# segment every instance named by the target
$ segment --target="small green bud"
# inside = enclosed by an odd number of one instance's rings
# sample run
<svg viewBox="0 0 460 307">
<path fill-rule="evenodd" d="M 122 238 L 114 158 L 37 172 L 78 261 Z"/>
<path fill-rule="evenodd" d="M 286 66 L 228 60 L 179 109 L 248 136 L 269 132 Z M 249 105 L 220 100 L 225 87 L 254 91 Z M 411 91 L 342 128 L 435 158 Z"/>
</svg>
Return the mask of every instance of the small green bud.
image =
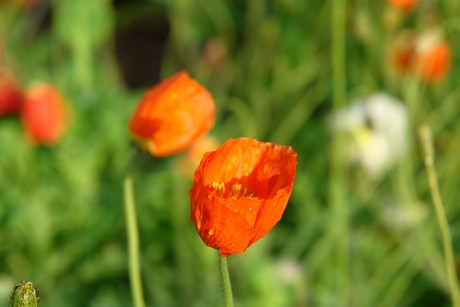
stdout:
<svg viewBox="0 0 460 307">
<path fill-rule="evenodd" d="M 33 285 L 30 281 L 27 282 L 23 281 L 18 283 L 17 283 L 11 295 L 10 307 L 37 307 L 40 300 L 38 294 Z"/>
</svg>

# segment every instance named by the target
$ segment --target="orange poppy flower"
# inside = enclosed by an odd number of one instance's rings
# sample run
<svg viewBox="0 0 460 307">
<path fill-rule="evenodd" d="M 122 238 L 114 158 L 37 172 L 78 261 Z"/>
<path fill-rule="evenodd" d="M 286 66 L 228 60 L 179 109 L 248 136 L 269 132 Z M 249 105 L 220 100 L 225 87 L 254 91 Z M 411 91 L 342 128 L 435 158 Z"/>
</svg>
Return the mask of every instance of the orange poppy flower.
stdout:
<svg viewBox="0 0 460 307">
<path fill-rule="evenodd" d="M 40 1 L 41 0 L 9 0 L 9 2 L 18 6 L 22 8 L 28 9 L 32 9 L 36 6 L 37 6 Z"/>
<path fill-rule="evenodd" d="M 19 111 L 23 96 L 21 91 L 19 87 L 15 81 L 11 77 L 4 73 L 0 72 L 0 116 L 4 116 L 13 114 Z"/>
<path fill-rule="evenodd" d="M 418 0 L 388 0 L 389 3 L 400 10 L 408 12 L 409 11 L 417 4 Z"/>
<path fill-rule="evenodd" d="M 53 86 L 42 83 L 34 85 L 27 91 L 21 112 L 22 122 L 27 135 L 32 142 L 49 146 L 54 145 L 61 137 L 65 128 L 67 115 L 62 97 Z"/>
<path fill-rule="evenodd" d="M 449 45 L 446 42 L 442 41 L 434 45 L 427 51 L 418 58 L 418 67 L 420 76 L 424 79 L 429 82 L 436 82 L 444 78 L 448 71 L 450 67 L 451 63 L 451 50 Z"/>
<path fill-rule="evenodd" d="M 427 82 L 432 83 L 438 82 L 446 76 L 451 66 L 451 49 L 449 44 L 443 40 L 442 35 L 435 31 L 429 31 L 416 36 L 411 33 L 403 33 L 396 42 L 392 52 L 392 60 L 394 67 L 398 73 L 412 73 Z"/>
<path fill-rule="evenodd" d="M 184 71 L 181 71 L 172 77 L 147 90 L 147 91 L 134 112 L 130 120 L 129 127 L 131 133 L 140 146 L 149 151 L 152 155 L 160 157 L 165 156 L 182 151 L 191 145 L 199 138 L 208 132 L 214 124 L 215 110 L 213 98 L 207 90 L 195 81 Z"/>
<path fill-rule="evenodd" d="M 398 39 L 393 47 L 391 57 L 392 55 L 392 62 L 397 72 L 403 74 L 409 71 L 413 64 L 413 60 L 415 56 L 416 46 L 416 40 L 415 36 L 411 33 L 407 32 L 403 32 Z"/>
<path fill-rule="evenodd" d="M 281 218 L 291 194 L 295 176 L 296 160 L 296 154 L 291 147 L 261 142 L 248 138 L 230 139 L 215 151 L 206 153 L 196 171 L 194 177 L 194 182 L 190 192 L 191 204 L 191 217 L 200 236 L 206 245 L 219 250 L 222 256 L 228 256 L 232 254 L 244 252 L 249 246 L 263 237 Z"/>
</svg>

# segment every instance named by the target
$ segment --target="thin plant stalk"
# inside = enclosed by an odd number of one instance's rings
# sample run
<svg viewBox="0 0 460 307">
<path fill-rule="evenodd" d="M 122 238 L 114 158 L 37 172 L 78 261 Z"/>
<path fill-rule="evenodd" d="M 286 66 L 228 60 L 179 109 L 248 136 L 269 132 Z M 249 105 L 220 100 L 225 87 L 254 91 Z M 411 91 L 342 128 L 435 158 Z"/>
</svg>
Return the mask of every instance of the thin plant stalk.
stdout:
<svg viewBox="0 0 460 307">
<path fill-rule="evenodd" d="M 129 273 L 132 297 L 134 306 L 137 307 L 145 307 L 142 284 L 140 268 L 139 238 L 138 233 L 138 227 L 135 209 L 135 204 L 133 190 L 133 181 L 132 174 L 129 172 L 124 181 L 124 196 L 125 212 L 128 246 L 129 268 Z"/>
<path fill-rule="evenodd" d="M 333 141 L 331 151 L 331 170 L 329 182 L 329 200 L 334 212 L 334 225 L 332 225 L 337 253 L 335 275 L 335 283 L 334 288 L 335 296 L 338 300 L 337 305 L 347 306 L 347 294 L 349 258 L 348 252 L 348 234 L 349 230 L 348 219 L 348 209 L 346 199 L 346 186 L 343 147 L 343 140 L 341 136 L 336 136 Z M 346 26 L 345 17 L 346 9 L 344 0 L 333 0 L 332 5 L 331 32 L 332 46 L 332 76 L 333 98 L 333 105 L 334 111 L 342 108 L 346 100 L 346 79 L 345 62 L 346 54 L 345 50 Z"/>
<path fill-rule="evenodd" d="M 419 127 L 419 136 L 423 151 L 424 161 L 428 178 L 429 186 L 433 204 L 439 225 L 442 237 L 444 256 L 450 291 L 452 302 L 454 307 L 460 307 L 460 302 L 459 288 L 453 252 L 451 234 L 446 214 L 440 193 L 437 178 L 436 170 L 434 166 L 434 153 L 431 130 L 428 125 L 424 124 Z"/>
<path fill-rule="evenodd" d="M 221 276 L 225 302 L 225 307 L 233 307 L 234 305 L 233 300 L 233 296 L 231 284 L 228 267 L 227 258 L 219 254 L 219 260 Z"/>
</svg>

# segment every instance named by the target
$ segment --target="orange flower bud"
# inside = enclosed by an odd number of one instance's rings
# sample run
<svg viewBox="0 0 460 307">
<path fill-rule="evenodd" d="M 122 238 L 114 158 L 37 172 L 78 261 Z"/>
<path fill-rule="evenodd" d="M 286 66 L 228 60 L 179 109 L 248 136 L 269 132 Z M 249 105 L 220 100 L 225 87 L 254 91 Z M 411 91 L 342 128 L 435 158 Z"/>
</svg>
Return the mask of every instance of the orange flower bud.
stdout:
<svg viewBox="0 0 460 307">
<path fill-rule="evenodd" d="M 28 137 L 32 142 L 49 146 L 54 145 L 61 137 L 64 131 L 67 117 L 63 100 L 55 88 L 51 85 L 41 83 L 34 85 L 27 91 L 23 105 L 21 115 L 24 128 Z"/>
<path fill-rule="evenodd" d="M 19 111 L 23 96 L 19 87 L 15 81 L 10 77 L 4 73 L 0 72 L 0 116 L 10 115 L 18 112 Z"/>
<path fill-rule="evenodd" d="M 408 12 L 409 11 L 416 5 L 418 1 L 416 0 L 388 0 L 389 3 L 400 10 Z"/>
<path fill-rule="evenodd" d="M 173 76 L 148 89 L 144 96 L 135 110 L 130 120 L 129 127 L 131 133 L 140 146 L 150 152 L 152 155 L 160 157 L 165 156 L 182 151 L 191 145 L 199 138 L 208 132 L 214 124 L 215 112 L 214 102 L 210 93 L 203 87 L 195 81 L 184 71 L 181 71 Z"/>
<path fill-rule="evenodd" d="M 291 147 L 261 142 L 248 138 L 230 139 L 215 151 L 206 153 L 196 171 L 194 177 L 194 182 L 190 192 L 191 204 L 191 217 L 200 236 L 205 244 L 213 248 L 218 249 L 222 256 L 228 256 L 232 254 L 244 252 L 249 246 L 263 237 L 281 218 L 291 194 L 295 176 L 296 160 L 296 154 Z"/>
</svg>

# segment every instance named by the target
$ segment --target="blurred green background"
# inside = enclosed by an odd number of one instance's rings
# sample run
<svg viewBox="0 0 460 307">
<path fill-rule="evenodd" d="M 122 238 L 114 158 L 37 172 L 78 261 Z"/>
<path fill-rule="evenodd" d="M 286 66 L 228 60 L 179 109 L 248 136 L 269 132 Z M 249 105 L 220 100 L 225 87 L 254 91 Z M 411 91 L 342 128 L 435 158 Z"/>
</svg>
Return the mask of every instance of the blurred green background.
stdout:
<svg viewBox="0 0 460 307">
<path fill-rule="evenodd" d="M 451 306 L 439 229 L 431 200 L 415 127 L 426 121 L 433 128 L 439 184 L 453 238 L 454 253 L 460 253 L 460 120 L 460 58 L 460 4 L 455 1 L 422 1 L 411 13 L 398 12 L 385 1 L 354 0 L 337 7 L 342 1 L 264 0 L 247 1 L 239 0 L 132 0 L 42 0 L 26 9 L 16 1 L 1 1 L 0 5 L 0 39 L 4 49 L 2 65 L 18 78 L 25 88 L 34 81 L 47 81 L 59 88 L 74 109 L 69 127 L 59 144 L 51 148 L 31 146 L 24 137 L 20 121 L 15 115 L 0 119 L 0 305 L 5 306 L 16 281 L 31 280 L 41 294 L 41 306 L 130 306 L 122 183 L 133 146 L 126 126 L 130 115 L 146 88 L 184 68 L 213 94 L 217 108 L 216 126 L 211 132 L 221 143 L 231 137 L 245 136 L 292 146 L 298 154 L 297 175 L 291 200 L 280 223 L 265 237 L 242 254 L 229 257 L 236 306 Z M 203 244 L 190 221 L 188 193 L 192 182 L 177 171 L 177 156 L 159 160 L 144 154 L 136 161 L 134 182 L 141 244 L 141 261 L 146 300 L 149 306 L 222 306 L 222 296 L 216 252 Z M 384 173 L 371 179 L 359 165 L 346 163 L 346 140 L 335 147 L 328 121 L 336 108 L 381 90 L 404 102 L 409 113 L 405 155 Z M 393 74 L 387 53 L 395 37 L 405 29 L 426 29 L 436 24 L 452 47 L 452 63 L 447 79 L 433 85 Z M 345 57 L 344 95 L 333 91 L 334 69 L 332 51 Z M 345 41 L 345 50 L 333 47 L 333 31 Z M 346 26 L 333 28 L 334 21 L 342 15 Z"/>
</svg>

